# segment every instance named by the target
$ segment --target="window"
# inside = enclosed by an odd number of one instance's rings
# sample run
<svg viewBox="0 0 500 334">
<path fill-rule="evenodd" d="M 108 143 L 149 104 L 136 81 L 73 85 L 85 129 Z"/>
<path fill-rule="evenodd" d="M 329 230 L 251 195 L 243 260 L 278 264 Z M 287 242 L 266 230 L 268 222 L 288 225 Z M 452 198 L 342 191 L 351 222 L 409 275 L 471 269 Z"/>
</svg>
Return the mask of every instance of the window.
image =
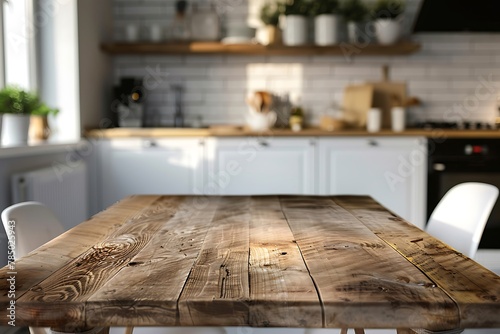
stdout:
<svg viewBox="0 0 500 334">
<path fill-rule="evenodd" d="M 6 84 L 15 85 L 30 90 L 36 90 L 36 79 L 34 74 L 36 71 L 34 64 L 36 58 L 34 45 L 33 30 L 29 21 L 32 16 L 32 5 L 31 0 L 3 1 L 4 37 L 4 62 L 5 66 L 4 79 Z"/>
<path fill-rule="evenodd" d="M 38 91 L 43 101 L 52 107 L 58 108 L 60 112 L 56 117 L 49 119 L 53 137 L 63 140 L 74 140 L 80 138 L 79 72 L 78 55 L 78 36 L 77 1 L 47 0 L 1 0 L 0 10 L 0 87 L 7 85 L 16 85 L 28 90 Z"/>
</svg>

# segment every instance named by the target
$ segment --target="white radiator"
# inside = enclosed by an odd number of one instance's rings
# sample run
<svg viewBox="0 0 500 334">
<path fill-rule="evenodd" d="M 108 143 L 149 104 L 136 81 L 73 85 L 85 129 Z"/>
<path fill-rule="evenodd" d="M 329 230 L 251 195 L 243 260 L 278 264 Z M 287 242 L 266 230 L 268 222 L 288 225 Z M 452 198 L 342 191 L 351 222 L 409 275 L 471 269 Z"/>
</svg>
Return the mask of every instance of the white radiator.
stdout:
<svg viewBox="0 0 500 334">
<path fill-rule="evenodd" d="M 88 200 L 87 169 L 84 162 L 80 161 L 76 166 L 68 167 L 63 170 L 56 168 L 48 167 L 27 172 L 16 174 L 12 176 L 12 190 L 13 202 L 16 203 L 27 201 L 36 201 L 42 203 L 51 209 L 66 229 L 69 229 L 88 219 Z"/>
</svg>

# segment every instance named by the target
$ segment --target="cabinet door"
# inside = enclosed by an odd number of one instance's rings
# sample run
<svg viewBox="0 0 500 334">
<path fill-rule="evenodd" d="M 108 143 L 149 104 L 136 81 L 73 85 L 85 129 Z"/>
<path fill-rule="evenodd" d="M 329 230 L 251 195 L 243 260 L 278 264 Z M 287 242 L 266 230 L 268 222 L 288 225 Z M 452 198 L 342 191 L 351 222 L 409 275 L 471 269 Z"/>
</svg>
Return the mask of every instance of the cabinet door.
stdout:
<svg viewBox="0 0 500 334">
<path fill-rule="evenodd" d="M 156 139 L 116 139 L 103 142 L 101 156 L 101 166 L 102 204 L 106 207 L 126 196 L 134 194 L 177 194 L 181 195 L 197 193 L 197 189 L 201 188 L 203 173 L 203 140 L 195 138 L 184 139 L 180 138 Z"/>
<path fill-rule="evenodd" d="M 369 195 L 386 207 L 407 220 L 420 227 L 424 227 L 425 217 L 425 197 L 427 158 L 425 138 L 357 138 L 355 139 L 322 139 L 319 144 L 320 188 L 320 193 L 326 195 Z"/>
<path fill-rule="evenodd" d="M 315 194 L 315 149 L 316 140 L 312 138 L 240 138 L 222 139 L 212 138 L 207 148 L 208 175 L 205 177 L 204 194 L 240 195 L 277 194 Z"/>
</svg>

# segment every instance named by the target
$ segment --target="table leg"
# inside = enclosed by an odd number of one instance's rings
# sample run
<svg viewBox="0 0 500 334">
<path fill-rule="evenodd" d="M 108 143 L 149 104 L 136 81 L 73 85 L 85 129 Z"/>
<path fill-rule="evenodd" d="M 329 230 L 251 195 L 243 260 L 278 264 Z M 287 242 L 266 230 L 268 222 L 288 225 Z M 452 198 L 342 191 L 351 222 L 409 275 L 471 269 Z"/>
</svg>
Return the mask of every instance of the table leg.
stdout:
<svg viewBox="0 0 500 334">
<path fill-rule="evenodd" d="M 411 329 L 397 329 L 397 334 L 417 334 Z"/>
<path fill-rule="evenodd" d="M 348 329 L 346 328 L 342 328 L 340 332 L 340 334 L 347 334 L 348 333 Z"/>
<path fill-rule="evenodd" d="M 133 334 L 134 327 L 126 327 L 125 332 L 125 334 Z"/>
</svg>

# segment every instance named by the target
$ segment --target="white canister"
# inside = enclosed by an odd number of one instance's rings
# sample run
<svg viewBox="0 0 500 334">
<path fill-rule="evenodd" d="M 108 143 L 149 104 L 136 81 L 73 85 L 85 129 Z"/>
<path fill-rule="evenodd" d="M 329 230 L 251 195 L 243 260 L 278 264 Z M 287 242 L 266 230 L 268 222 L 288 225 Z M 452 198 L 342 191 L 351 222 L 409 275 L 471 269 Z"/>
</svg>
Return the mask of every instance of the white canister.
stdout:
<svg viewBox="0 0 500 334">
<path fill-rule="evenodd" d="M 160 42 L 162 39 L 163 38 L 162 33 L 162 26 L 159 24 L 151 24 L 149 28 L 149 35 L 150 41 L 155 42 Z"/>
<path fill-rule="evenodd" d="M 381 128 L 381 110 L 378 108 L 370 108 L 367 114 L 367 131 L 372 133 L 376 132 L 379 132 Z"/>
<path fill-rule="evenodd" d="M 130 42 L 134 42 L 139 40 L 139 25 L 130 23 L 131 24 L 127 24 L 125 28 L 125 32 L 126 40 Z"/>
<path fill-rule="evenodd" d="M 340 16 L 331 14 L 323 14 L 315 17 L 314 21 L 315 33 L 315 44 L 320 46 L 324 46 L 333 45 L 340 43 Z"/>
<path fill-rule="evenodd" d="M 287 15 L 285 21 L 285 28 L 283 34 L 283 41 L 285 45 L 292 46 L 296 46 L 303 45 L 307 44 L 307 19 L 305 16 L 297 15 Z"/>
<path fill-rule="evenodd" d="M 392 131 L 397 132 L 401 132 L 405 130 L 405 108 L 401 107 L 393 107 L 391 110 L 391 119 Z"/>
</svg>

